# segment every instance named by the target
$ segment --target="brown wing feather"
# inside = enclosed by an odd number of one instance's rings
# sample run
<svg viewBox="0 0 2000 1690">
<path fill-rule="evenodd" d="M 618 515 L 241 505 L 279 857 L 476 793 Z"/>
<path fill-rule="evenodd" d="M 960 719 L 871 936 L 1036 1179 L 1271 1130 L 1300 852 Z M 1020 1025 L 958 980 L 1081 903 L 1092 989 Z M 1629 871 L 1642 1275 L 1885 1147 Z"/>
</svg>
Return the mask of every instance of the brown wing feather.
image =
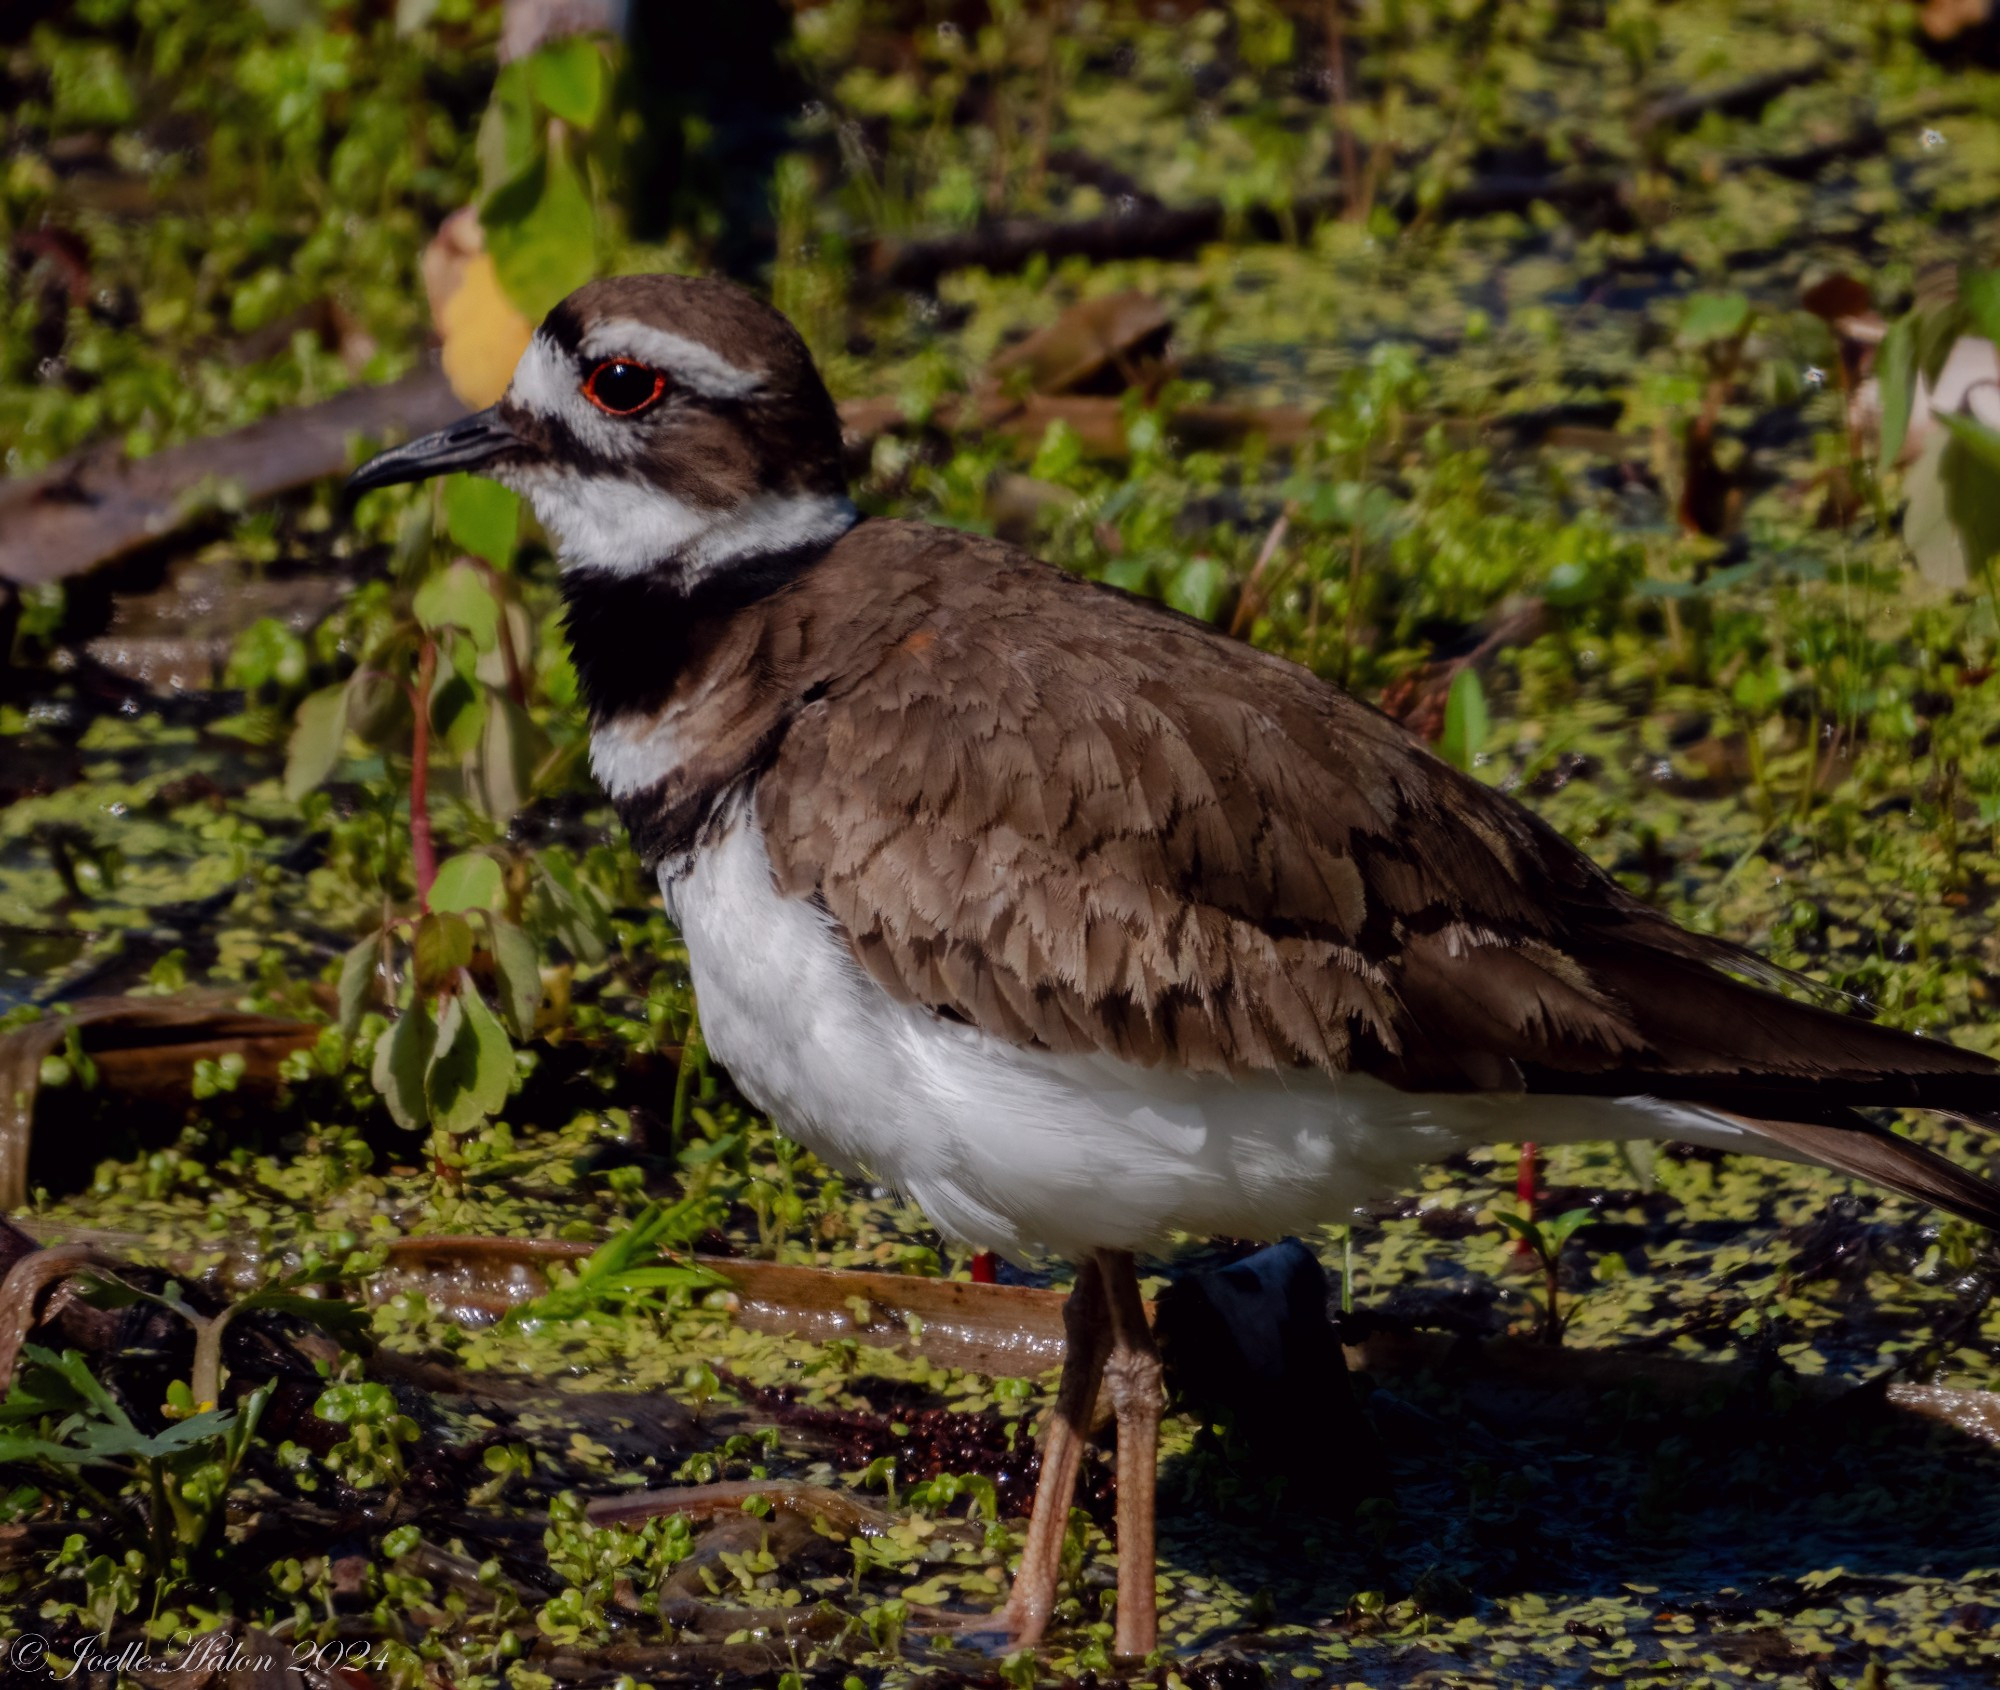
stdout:
<svg viewBox="0 0 2000 1690">
<path fill-rule="evenodd" d="M 791 722 L 759 794 L 760 817 L 781 887 L 823 901 L 869 973 L 890 993 L 1015 1041 L 1208 1071 L 1360 1069 L 1413 1089 L 1519 1088 L 1686 1097 L 1763 1118 L 1828 1119 L 1832 1104 L 1895 1103 L 1977 1112 L 2000 1107 L 1995 1065 L 1983 1057 L 1792 1001 L 1730 977 L 1743 953 L 1676 927 L 1635 899 L 1526 809 L 1450 768 L 1388 719 L 1303 671 L 1154 605 L 1083 583 L 1000 545 L 901 523 L 859 527 L 799 591 L 872 610 L 825 615 L 827 680 Z M 1870 1166 L 1895 1157 L 1870 1137 Z"/>
</svg>

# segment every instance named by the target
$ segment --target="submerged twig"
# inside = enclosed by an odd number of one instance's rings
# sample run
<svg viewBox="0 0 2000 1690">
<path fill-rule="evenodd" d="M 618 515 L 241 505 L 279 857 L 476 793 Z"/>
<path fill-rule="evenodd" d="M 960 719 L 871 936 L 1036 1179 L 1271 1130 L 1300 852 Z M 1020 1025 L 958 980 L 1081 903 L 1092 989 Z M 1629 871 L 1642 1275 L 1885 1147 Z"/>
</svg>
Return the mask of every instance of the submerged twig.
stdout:
<svg viewBox="0 0 2000 1690">
<path fill-rule="evenodd" d="M 118 1260 L 90 1242 L 71 1242 L 41 1248 L 16 1261 L 0 1282 L 0 1395 L 11 1387 L 20 1349 L 41 1319 L 42 1297 L 52 1286 L 87 1267 L 116 1267 Z"/>
</svg>

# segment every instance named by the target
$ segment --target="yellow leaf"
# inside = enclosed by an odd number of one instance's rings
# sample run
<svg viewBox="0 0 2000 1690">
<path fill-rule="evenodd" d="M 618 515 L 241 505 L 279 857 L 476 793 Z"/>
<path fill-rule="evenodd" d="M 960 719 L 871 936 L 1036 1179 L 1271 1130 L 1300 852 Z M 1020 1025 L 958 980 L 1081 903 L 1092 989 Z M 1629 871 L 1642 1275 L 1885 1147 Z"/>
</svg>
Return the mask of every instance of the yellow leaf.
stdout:
<svg viewBox="0 0 2000 1690">
<path fill-rule="evenodd" d="M 442 342 L 442 365 L 453 391 L 470 408 L 481 409 L 500 399 L 530 338 L 533 327 L 504 294 L 475 214 L 467 207 L 449 217 L 423 256 L 422 269 L 434 321 Z"/>
<path fill-rule="evenodd" d="M 470 408 L 481 409 L 500 400 L 531 337 L 533 327 L 503 294 L 492 257 L 483 251 L 468 262 L 461 285 L 445 303 L 438 322 L 443 341 L 442 364 L 452 390 Z"/>
</svg>

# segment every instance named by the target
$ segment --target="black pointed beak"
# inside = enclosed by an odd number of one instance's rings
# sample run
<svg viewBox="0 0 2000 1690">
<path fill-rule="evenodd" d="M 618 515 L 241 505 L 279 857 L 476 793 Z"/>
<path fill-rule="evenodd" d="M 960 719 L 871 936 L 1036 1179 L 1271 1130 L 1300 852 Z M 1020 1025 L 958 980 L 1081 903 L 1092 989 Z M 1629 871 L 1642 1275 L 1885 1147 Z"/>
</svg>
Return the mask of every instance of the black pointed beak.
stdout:
<svg viewBox="0 0 2000 1690">
<path fill-rule="evenodd" d="M 344 498 L 349 504 L 366 492 L 385 486 L 419 481 L 452 471 L 475 471 L 526 444 L 501 417 L 497 406 L 469 416 L 446 428 L 375 456 L 357 469 L 345 484 Z"/>
</svg>

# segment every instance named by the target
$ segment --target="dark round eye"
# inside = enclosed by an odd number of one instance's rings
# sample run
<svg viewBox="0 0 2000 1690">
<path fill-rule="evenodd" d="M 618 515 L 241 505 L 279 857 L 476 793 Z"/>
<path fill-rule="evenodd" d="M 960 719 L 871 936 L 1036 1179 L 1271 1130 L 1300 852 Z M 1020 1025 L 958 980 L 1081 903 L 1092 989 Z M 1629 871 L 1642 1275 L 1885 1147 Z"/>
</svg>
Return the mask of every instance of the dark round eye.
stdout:
<svg viewBox="0 0 2000 1690">
<path fill-rule="evenodd" d="M 629 416 L 644 410 L 659 398 L 665 387 L 664 377 L 655 369 L 627 360 L 609 360 L 597 366 L 583 385 L 584 395 L 601 410 L 614 415 Z"/>
</svg>

